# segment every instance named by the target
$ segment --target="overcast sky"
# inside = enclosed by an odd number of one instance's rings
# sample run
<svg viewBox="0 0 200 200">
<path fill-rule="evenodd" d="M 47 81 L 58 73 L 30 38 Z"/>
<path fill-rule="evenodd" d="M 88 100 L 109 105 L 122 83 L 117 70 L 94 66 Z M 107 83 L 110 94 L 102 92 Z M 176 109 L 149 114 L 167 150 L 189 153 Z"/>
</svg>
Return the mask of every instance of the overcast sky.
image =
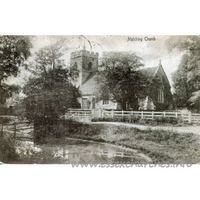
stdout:
<svg viewBox="0 0 200 200">
<path fill-rule="evenodd" d="M 31 51 L 33 55 L 39 49 L 44 46 L 49 45 L 61 39 L 65 39 L 63 44 L 66 48 L 64 57 L 67 65 L 68 63 L 69 65 L 70 53 L 74 51 L 83 49 L 84 43 L 85 43 L 86 50 L 91 51 L 98 52 L 101 56 L 103 51 L 132 51 L 142 58 L 144 63 L 145 67 L 151 67 L 158 66 L 160 58 L 161 59 L 162 65 L 169 79 L 170 83 L 172 83 L 171 79 L 171 75 L 177 68 L 180 62 L 181 57 L 183 53 L 175 49 L 170 53 L 166 47 L 165 42 L 170 36 L 145 35 L 141 36 L 142 35 L 127 36 L 129 35 L 123 36 L 94 36 L 88 35 L 81 36 L 75 35 L 77 36 L 37 36 L 33 37 L 33 47 Z M 21 78 L 15 79 L 9 79 L 9 83 L 10 82 L 20 83 L 22 78 L 27 76 L 26 72 L 22 71 Z M 144 40 L 148 38 L 153 38 L 153 40 L 149 41 Z"/>
</svg>

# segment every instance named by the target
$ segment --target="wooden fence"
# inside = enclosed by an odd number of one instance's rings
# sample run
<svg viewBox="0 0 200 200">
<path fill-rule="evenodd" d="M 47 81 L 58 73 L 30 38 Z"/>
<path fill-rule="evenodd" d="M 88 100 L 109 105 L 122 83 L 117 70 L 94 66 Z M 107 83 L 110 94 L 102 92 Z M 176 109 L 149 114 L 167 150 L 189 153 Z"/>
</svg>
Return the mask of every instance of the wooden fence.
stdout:
<svg viewBox="0 0 200 200">
<path fill-rule="evenodd" d="M 153 111 L 117 111 L 113 110 L 109 111 L 107 110 L 103 110 L 102 113 L 101 117 L 104 118 L 113 118 L 111 119 L 118 118 L 125 118 L 138 117 L 143 119 L 147 119 L 166 118 L 177 118 L 181 119 L 185 122 L 192 123 L 200 123 L 200 114 L 188 112 L 186 113 L 184 113 L 177 111 L 170 112 L 166 111 L 161 112 Z"/>
<path fill-rule="evenodd" d="M 27 130 L 33 129 L 33 125 L 31 123 L 30 125 L 28 121 L 22 121 L 22 122 L 6 123 L 5 124 L 1 123 L 0 126 L 1 126 L 0 131 L 1 136 L 0 134 L 1 138 L 2 137 L 6 134 L 8 134 L 12 136 L 13 136 L 13 138 L 25 136 L 24 135 L 30 136 L 27 134 L 23 134 L 25 133 L 21 134 L 21 133 Z"/>
<path fill-rule="evenodd" d="M 65 114 L 65 118 L 68 119 L 73 119 L 81 121 L 91 121 L 92 115 L 92 111 L 89 109 L 69 109 L 67 113 Z"/>
<path fill-rule="evenodd" d="M 111 119 L 122 118 L 127 118 L 131 119 L 133 117 L 145 119 L 167 118 L 178 118 L 188 123 L 200 123 L 200 114 L 188 112 L 174 111 L 165 111 L 161 112 L 153 111 L 128 111 L 106 110 L 100 109 L 96 110 L 84 109 L 69 109 L 68 113 L 66 115 L 67 119 L 68 118 L 78 119 L 76 120 L 82 119 L 79 121 L 84 121 L 84 119 L 90 120 L 94 118 L 102 118 L 106 119 L 111 118 Z"/>
</svg>

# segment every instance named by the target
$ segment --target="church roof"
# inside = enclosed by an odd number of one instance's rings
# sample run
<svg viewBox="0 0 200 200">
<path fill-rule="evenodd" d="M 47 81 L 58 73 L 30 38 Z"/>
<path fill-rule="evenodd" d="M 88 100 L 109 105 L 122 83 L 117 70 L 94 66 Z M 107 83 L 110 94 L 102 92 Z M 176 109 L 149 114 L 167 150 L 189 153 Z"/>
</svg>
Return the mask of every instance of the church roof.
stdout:
<svg viewBox="0 0 200 200">
<path fill-rule="evenodd" d="M 83 83 L 82 85 L 88 81 L 90 79 L 97 73 L 95 72 L 90 72 L 90 73 L 86 79 Z"/>
<path fill-rule="evenodd" d="M 97 73 L 95 72 L 91 72 L 88 76 L 84 83 L 80 86 L 80 89 L 83 95 L 86 94 L 90 95 L 94 93 L 98 86 L 96 79 L 97 79 Z M 140 69 L 140 70 L 142 73 L 150 78 L 156 77 L 154 76 L 157 74 L 159 67 L 163 68 L 160 66 L 156 66 L 158 67 L 153 67 Z M 168 82 L 168 79 L 163 69 L 162 69 L 167 80 Z"/>
<path fill-rule="evenodd" d="M 155 67 L 145 68 L 138 70 L 140 71 L 145 75 L 149 77 L 152 77 L 152 79 L 155 75 L 159 67 L 159 66 Z"/>
<path fill-rule="evenodd" d="M 96 78 L 97 80 L 97 76 L 96 72 L 91 72 L 85 81 L 80 87 L 80 89 L 83 95 L 87 94 L 89 95 L 94 94 L 94 93 L 98 86 L 97 83 Z"/>
</svg>

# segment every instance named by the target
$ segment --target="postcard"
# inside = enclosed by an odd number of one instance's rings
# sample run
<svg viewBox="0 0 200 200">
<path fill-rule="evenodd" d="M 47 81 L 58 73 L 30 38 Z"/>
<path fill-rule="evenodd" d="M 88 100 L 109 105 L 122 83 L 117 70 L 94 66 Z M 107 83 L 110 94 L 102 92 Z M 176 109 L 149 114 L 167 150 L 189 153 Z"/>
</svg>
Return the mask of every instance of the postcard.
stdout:
<svg viewBox="0 0 200 200">
<path fill-rule="evenodd" d="M 200 126 L 200 85 L 199 81 L 200 73 L 199 51 L 200 47 L 200 36 L 194 36 L 131 35 L 66 35 L 48 36 L 2 35 L 0 39 L 0 70 L 0 137 L 0 160 L 2 165 L 7 164 L 65 164 L 74 167 L 100 166 L 104 168 L 129 167 L 134 166 L 165 167 L 190 166 L 200 163 L 200 142 L 199 138 Z"/>
</svg>

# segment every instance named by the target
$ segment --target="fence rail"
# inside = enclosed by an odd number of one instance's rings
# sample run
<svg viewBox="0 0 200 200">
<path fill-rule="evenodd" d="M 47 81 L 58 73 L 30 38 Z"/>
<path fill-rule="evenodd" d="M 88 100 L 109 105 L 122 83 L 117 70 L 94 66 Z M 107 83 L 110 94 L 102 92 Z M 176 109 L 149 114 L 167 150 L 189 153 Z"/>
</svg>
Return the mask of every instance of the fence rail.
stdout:
<svg viewBox="0 0 200 200">
<path fill-rule="evenodd" d="M 69 109 L 68 113 L 65 115 L 69 118 L 77 118 L 75 119 L 81 118 L 86 119 L 86 118 L 90 120 L 94 118 L 112 118 L 110 119 L 119 118 L 128 118 L 137 117 L 145 119 L 167 118 L 177 118 L 181 119 L 185 122 L 190 123 L 200 123 L 200 114 L 188 112 L 184 113 L 180 111 L 162 111 L 164 112 L 158 111 L 126 111 L 120 110 L 122 111 L 116 110 L 106 110 L 100 109 L 96 110 L 84 109 Z"/>
<path fill-rule="evenodd" d="M 65 118 L 68 119 L 73 119 L 81 121 L 91 121 L 92 113 L 90 109 L 69 109 L 67 113 L 65 114 Z"/>
<path fill-rule="evenodd" d="M 188 112 L 187 113 L 183 113 L 178 111 L 173 112 L 169 111 L 160 112 L 152 111 L 118 111 L 110 110 L 112 111 L 104 110 L 103 109 L 101 116 L 103 118 L 129 118 L 134 117 L 132 116 L 139 117 L 144 119 L 148 119 L 165 118 L 179 118 L 183 120 L 184 122 L 193 123 L 200 123 L 200 114 Z"/>
<path fill-rule="evenodd" d="M 27 121 L 21 121 L 21 122 L 5 123 L 0 123 L 0 137 L 3 137 L 6 132 L 6 134 L 8 133 L 12 135 L 14 139 L 15 138 L 17 137 L 17 132 L 22 132 L 28 130 L 33 129 L 33 124 L 31 124 Z M 25 126 L 25 127 L 23 126 L 24 124 Z M 27 125 L 28 123 L 28 127 Z"/>
</svg>

